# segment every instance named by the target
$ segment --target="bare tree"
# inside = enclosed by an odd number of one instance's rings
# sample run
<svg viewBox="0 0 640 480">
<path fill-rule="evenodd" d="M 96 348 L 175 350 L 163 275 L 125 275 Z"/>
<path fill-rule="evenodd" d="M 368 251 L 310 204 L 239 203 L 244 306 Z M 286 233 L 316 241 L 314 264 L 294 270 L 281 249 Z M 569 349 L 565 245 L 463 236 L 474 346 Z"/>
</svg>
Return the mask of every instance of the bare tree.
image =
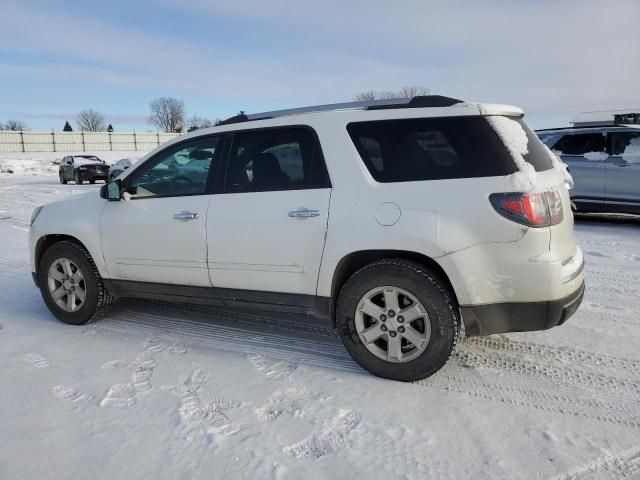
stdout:
<svg viewBox="0 0 640 480">
<path fill-rule="evenodd" d="M 431 94 L 428 88 L 422 87 L 405 87 L 398 91 L 367 91 L 359 94 L 354 97 L 354 101 L 369 101 L 385 99 L 406 98 L 411 98 L 415 96 L 427 95 Z"/>
<path fill-rule="evenodd" d="M 354 97 L 354 100 L 363 102 L 368 101 L 372 101 L 377 99 L 378 93 L 372 90 L 370 91 L 362 92 Z"/>
<path fill-rule="evenodd" d="M 105 118 L 102 114 L 92 109 L 87 109 L 82 111 L 78 114 L 76 118 L 76 122 L 80 130 L 83 131 L 93 132 L 104 131 L 106 127 Z"/>
<path fill-rule="evenodd" d="M 165 132 L 170 133 L 174 132 L 179 133 L 183 130 L 185 122 L 184 106 L 184 102 L 175 98 L 167 97 L 161 97 L 150 102 L 151 114 L 148 121 L 155 126 Z"/>
<path fill-rule="evenodd" d="M 213 123 L 209 120 L 195 115 L 189 119 L 187 131 L 190 132 L 200 129 L 205 128 L 213 127 Z"/>
<path fill-rule="evenodd" d="M 6 130 L 17 131 L 26 130 L 27 128 L 26 124 L 20 121 L 12 119 L 9 119 L 4 125 L 0 124 L 0 130 Z"/>
</svg>

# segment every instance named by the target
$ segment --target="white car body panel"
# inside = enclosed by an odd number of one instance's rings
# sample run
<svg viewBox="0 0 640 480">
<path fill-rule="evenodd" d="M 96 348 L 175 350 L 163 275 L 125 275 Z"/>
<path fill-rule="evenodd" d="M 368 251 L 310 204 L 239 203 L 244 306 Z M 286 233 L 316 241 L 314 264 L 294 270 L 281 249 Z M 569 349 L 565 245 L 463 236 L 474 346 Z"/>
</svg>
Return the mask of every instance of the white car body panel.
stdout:
<svg viewBox="0 0 640 480">
<path fill-rule="evenodd" d="M 299 190 L 224 194 L 212 196 L 207 225 L 207 234 L 209 245 L 208 259 L 212 284 L 216 287 L 315 295 L 320 264 L 325 241 L 329 208 L 330 189 Z M 318 211 L 319 216 L 304 218 L 290 217 L 287 213 L 300 208 L 305 208 Z"/>
<path fill-rule="evenodd" d="M 35 256 L 35 251 L 39 240 L 48 235 L 66 235 L 79 240 L 90 253 L 101 276 L 108 278 L 109 272 L 102 253 L 102 240 L 99 228 L 99 218 L 107 202 L 94 193 L 71 196 L 63 200 L 44 206 L 36 221 L 31 226 L 29 233 L 31 269 L 33 273 L 37 271 Z"/>
<path fill-rule="evenodd" d="M 124 280 L 197 286 L 211 286 L 206 263 L 207 248 L 206 229 L 207 210 L 210 197 L 206 195 L 160 198 L 142 198 L 111 202 L 102 200 L 105 204 L 100 221 L 100 234 L 102 238 L 104 258 L 108 266 L 109 278 Z M 191 212 L 199 214 L 197 219 L 188 221 L 174 219 L 173 215 L 182 212 Z"/>
</svg>

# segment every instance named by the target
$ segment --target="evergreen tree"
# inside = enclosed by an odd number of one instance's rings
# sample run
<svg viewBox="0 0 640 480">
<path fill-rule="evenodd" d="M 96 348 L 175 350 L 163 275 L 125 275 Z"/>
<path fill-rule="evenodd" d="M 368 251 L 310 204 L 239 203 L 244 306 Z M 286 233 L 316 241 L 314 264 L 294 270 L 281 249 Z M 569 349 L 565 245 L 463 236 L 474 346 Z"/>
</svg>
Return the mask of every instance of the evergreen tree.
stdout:
<svg viewBox="0 0 640 480">
<path fill-rule="evenodd" d="M 71 126 L 68 121 L 66 121 L 64 126 L 63 129 L 64 132 L 72 132 L 73 130 Z"/>
</svg>

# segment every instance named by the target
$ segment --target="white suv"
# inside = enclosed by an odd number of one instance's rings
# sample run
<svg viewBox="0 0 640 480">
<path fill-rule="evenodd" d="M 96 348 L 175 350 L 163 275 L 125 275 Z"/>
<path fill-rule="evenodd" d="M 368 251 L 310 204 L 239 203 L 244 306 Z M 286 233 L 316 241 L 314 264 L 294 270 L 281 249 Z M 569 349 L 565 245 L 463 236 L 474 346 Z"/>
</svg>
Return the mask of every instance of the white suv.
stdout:
<svg viewBox="0 0 640 480">
<path fill-rule="evenodd" d="M 546 329 L 563 323 L 578 308 L 584 291 L 582 250 L 576 245 L 567 186 L 571 180 L 565 169 L 521 119 L 524 112 L 511 106 L 469 103 L 436 95 L 405 100 L 344 104 L 234 117 L 219 126 L 179 137 L 151 152 L 121 177 L 103 187 L 100 194 L 83 195 L 35 209 L 30 232 L 32 276 L 51 312 L 63 322 L 81 325 L 99 318 L 116 297 L 139 297 L 181 302 L 206 303 L 288 315 L 337 328 L 345 347 L 359 364 L 378 376 L 407 381 L 425 378 L 440 369 L 451 355 L 463 323 L 467 336 Z"/>
</svg>

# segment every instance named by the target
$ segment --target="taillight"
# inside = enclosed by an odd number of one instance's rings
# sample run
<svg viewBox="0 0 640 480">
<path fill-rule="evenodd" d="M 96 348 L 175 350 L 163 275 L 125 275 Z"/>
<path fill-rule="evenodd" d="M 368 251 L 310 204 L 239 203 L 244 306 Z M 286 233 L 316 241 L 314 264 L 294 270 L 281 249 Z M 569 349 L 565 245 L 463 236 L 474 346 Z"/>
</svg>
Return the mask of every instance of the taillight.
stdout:
<svg viewBox="0 0 640 480">
<path fill-rule="evenodd" d="M 561 198 L 559 192 L 554 190 L 545 192 L 545 196 L 547 203 L 549 211 L 550 219 L 550 225 L 554 225 L 560 223 L 563 219 L 563 214 L 562 203 Z"/>
<path fill-rule="evenodd" d="M 533 227 L 542 227 L 559 224 L 563 219 L 563 211 L 561 198 L 559 192 L 554 190 L 541 193 L 528 194 L 522 193 L 498 193 L 490 195 L 489 200 L 498 213 L 507 218 L 518 223 Z"/>
</svg>

